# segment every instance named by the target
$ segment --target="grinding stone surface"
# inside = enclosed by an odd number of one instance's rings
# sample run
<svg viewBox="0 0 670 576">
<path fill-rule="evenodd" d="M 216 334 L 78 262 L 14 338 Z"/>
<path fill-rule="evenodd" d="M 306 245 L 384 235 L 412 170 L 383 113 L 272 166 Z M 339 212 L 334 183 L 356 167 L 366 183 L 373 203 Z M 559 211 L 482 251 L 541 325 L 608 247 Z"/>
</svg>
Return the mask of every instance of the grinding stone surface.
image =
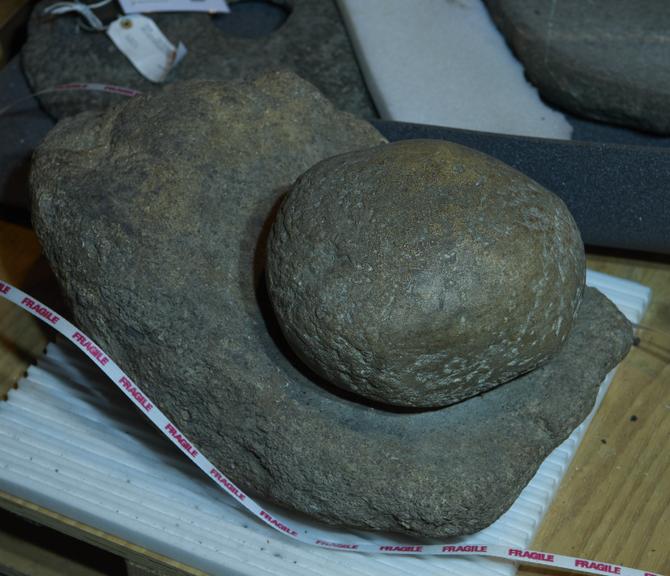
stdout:
<svg viewBox="0 0 670 576">
<path fill-rule="evenodd" d="M 588 2 L 574 0 L 485 0 L 493 18 L 524 65 L 527 75 L 546 99 L 574 113 L 598 120 L 616 123 L 662 134 L 670 134 L 670 65 L 670 12 L 666 0 L 593 0 Z"/>
<path fill-rule="evenodd" d="M 294 77 L 276 74 L 250 85 L 226 87 L 216 83 L 176 84 L 153 96 L 141 96 L 103 114 L 89 112 L 59 123 L 36 152 L 31 179 L 35 228 L 80 326 L 99 342 L 205 455 L 245 489 L 329 523 L 414 534 L 450 535 L 474 532 L 496 519 L 513 501 L 542 460 L 585 417 L 593 405 L 598 383 L 629 349 L 632 336 L 628 323 L 601 294 L 587 289 L 570 337 L 553 361 L 526 376 L 447 409 L 420 413 L 380 410 L 337 395 L 289 356 L 272 316 L 262 284 L 263 255 L 270 212 L 286 185 L 319 160 L 349 150 L 377 145 L 382 139 L 369 125 L 334 110 L 316 91 Z"/>
<path fill-rule="evenodd" d="M 196 79 L 229 81 L 252 76 L 271 70 L 290 69 L 316 85 L 337 107 L 364 117 L 375 117 L 374 107 L 367 91 L 345 28 L 333 0 L 295 0 L 276 3 L 290 12 L 284 24 L 269 35 L 257 38 L 234 37 L 221 30 L 210 15 L 197 13 L 157 14 L 150 15 L 168 39 L 175 45 L 180 41 L 186 45 L 188 53 L 168 78 L 168 82 Z M 36 5 L 29 23 L 28 39 L 22 51 L 23 67 L 34 92 L 68 82 L 99 82 L 124 86 L 147 92 L 158 86 L 144 79 L 104 33 L 88 32 L 77 27 L 77 16 L 69 15 L 46 19 L 42 16 L 44 8 L 55 0 L 45 0 Z M 86 110 L 101 109 L 119 101 L 119 96 L 81 91 L 42 95 L 38 98 L 49 113 L 58 118 Z M 231 15 L 217 15 L 219 19 L 231 18 Z M 115 18 L 112 10 L 107 19 Z"/>
<path fill-rule="evenodd" d="M 577 227 L 563 201 L 526 176 L 491 157 L 457 144 L 432 140 L 410 140 L 349 153 L 323 161 L 300 177 L 282 204 L 270 234 L 268 254 L 268 290 L 277 317 L 290 346 L 315 372 L 337 386 L 378 402 L 402 406 L 427 407 L 444 406 L 478 394 L 537 367 L 552 357 L 566 338 L 582 297 L 585 271 L 584 248 Z"/>
</svg>

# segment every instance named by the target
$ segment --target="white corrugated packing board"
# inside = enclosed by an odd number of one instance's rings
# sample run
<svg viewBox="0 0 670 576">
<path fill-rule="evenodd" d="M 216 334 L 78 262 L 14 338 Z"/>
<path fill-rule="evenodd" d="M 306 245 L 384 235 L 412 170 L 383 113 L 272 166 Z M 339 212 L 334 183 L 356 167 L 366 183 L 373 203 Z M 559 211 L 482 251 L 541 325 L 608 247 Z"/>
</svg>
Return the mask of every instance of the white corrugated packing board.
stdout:
<svg viewBox="0 0 670 576">
<path fill-rule="evenodd" d="M 318 549 L 287 538 L 255 519 L 210 481 L 169 442 L 124 397 L 74 346 L 64 341 L 49 345 L 46 353 L 10 393 L 8 402 L 0 403 L 0 489 L 213 574 L 288 575 L 327 574 L 348 576 L 365 575 L 510 575 L 516 572 L 515 564 L 490 559 L 369 555 Z M 591 416 L 548 457 L 510 510 L 488 528 L 475 535 L 451 541 L 528 547 L 589 424 Z M 638 323 L 650 299 L 650 290 L 638 284 L 589 271 L 586 281 L 608 295 L 631 320 Z M 371 541 L 382 540 L 378 535 L 355 532 L 356 536 Z M 600 388 L 598 406 L 611 380 L 611 373 Z M 302 517 L 290 516 L 292 521 L 314 526 Z M 344 532 L 319 527 L 334 536 Z"/>
</svg>

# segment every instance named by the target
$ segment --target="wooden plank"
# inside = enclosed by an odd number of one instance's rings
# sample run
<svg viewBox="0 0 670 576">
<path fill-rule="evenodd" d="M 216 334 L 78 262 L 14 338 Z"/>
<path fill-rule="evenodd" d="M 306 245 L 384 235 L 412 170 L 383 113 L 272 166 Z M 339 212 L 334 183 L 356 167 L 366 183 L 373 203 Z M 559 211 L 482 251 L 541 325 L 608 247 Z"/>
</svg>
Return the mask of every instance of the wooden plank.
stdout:
<svg viewBox="0 0 670 576">
<path fill-rule="evenodd" d="M 103 549 L 126 559 L 149 570 L 165 576 L 208 576 L 205 572 L 196 569 L 113 535 L 8 493 L 0 490 L 0 507 L 26 518 Z"/>
<path fill-rule="evenodd" d="M 0 398 L 5 398 L 7 392 L 24 373 L 31 361 L 42 352 L 48 340 L 48 332 L 41 322 L 4 299 L 0 299 Z M 48 282 L 49 273 L 40 257 L 40 247 L 34 232 L 26 228 L 3 221 L 0 225 L 0 279 L 7 281 L 19 287 L 40 285 L 44 287 Z"/>
<path fill-rule="evenodd" d="M 617 563 L 670 575 L 670 412 L 670 265 L 665 258 L 647 260 L 595 255 L 588 258 L 588 265 L 593 269 L 646 284 L 653 289 L 652 301 L 642 323 L 665 333 L 640 331 L 640 346 L 632 350 L 620 367 L 608 393 L 587 434 L 533 543 L 534 549 Z M 544 569 L 523 568 L 519 575 L 561 574 Z"/>
<path fill-rule="evenodd" d="M 42 526 L 24 520 L 13 514 L 0 509 L 0 573 L 9 576 L 98 576 L 125 575 L 125 563 L 123 559 Z"/>
</svg>

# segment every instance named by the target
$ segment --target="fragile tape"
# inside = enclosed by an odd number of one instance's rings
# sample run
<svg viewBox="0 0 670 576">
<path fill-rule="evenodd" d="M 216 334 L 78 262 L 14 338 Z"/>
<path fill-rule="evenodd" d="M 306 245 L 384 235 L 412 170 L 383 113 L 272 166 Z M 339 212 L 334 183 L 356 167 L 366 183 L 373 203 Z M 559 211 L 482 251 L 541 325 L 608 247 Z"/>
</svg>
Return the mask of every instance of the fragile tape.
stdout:
<svg viewBox="0 0 670 576">
<path fill-rule="evenodd" d="M 633 576 L 661 576 L 660 574 L 627 567 L 621 565 L 562 555 L 496 545 L 480 544 L 434 544 L 426 545 L 416 544 L 400 545 L 394 542 L 384 543 L 375 543 L 354 539 L 341 540 L 324 539 L 304 530 L 292 526 L 290 521 L 266 510 L 251 498 L 200 452 L 197 447 L 163 413 L 132 379 L 89 337 L 53 310 L 29 295 L 6 282 L 0 280 L 0 296 L 16 304 L 56 330 L 79 348 L 130 399 L 132 403 L 152 421 L 154 425 L 214 482 L 260 520 L 290 538 L 306 544 L 341 551 L 369 553 L 454 556 L 482 556 L 507 559 L 514 561 L 589 574 Z"/>
</svg>

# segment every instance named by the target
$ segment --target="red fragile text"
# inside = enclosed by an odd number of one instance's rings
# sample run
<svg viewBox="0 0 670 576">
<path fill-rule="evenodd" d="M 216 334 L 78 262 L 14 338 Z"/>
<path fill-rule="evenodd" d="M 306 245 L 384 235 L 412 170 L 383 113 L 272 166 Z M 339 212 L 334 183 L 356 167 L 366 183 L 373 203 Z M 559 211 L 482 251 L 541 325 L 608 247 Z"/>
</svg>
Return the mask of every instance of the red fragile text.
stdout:
<svg viewBox="0 0 670 576">
<path fill-rule="evenodd" d="M 142 408 L 147 412 L 148 412 L 154 407 L 137 388 L 126 376 L 122 376 L 119 381 L 120 385 L 129 392 L 129 393 Z"/>
<path fill-rule="evenodd" d="M 549 562 L 555 562 L 554 554 L 549 554 L 538 552 L 524 550 L 511 548 L 508 551 L 508 556 L 513 557 L 526 558 L 532 560 L 537 560 Z"/>
<path fill-rule="evenodd" d="M 298 536 L 297 531 L 293 530 L 281 522 L 265 511 L 261 509 L 260 516 L 263 518 L 270 524 L 274 526 L 278 529 L 282 531 L 291 536 L 296 537 Z"/>
<path fill-rule="evenodd" d="M 406 553 L 419 552 L 423 551 L 423 546 L 420 545 L 416 546 L 411 546 L 389 545 L 379 546 L 379 551 L 386 552 L 402 552 Z"/>
<path fill-rule="evenodd" d="M 39 304 L 31 299 L 26 297 L 21 302 L 22 305 L 27 308 L 34 311 L 38 315 L 44 318 L 50 323 L 54 325 L 58 322 L 60 318 L 54 313 L 46 307 Z M 8 289 L 6 290 L 2 290 L 3 293 L 7 293 L 9 288 L 7 285 L 2 285 Z"/>
<path fill-rule="evenodd" d="M 109 359 L 94 343 L 79 332 L 75 332 L 71 338 L 76 342 L 93 358 L 102 366 L 105 366 L 109 361 Z"/>
<path fill-rule="evenodd" d="M 246 498 L 246 495 L 242 492 L 220 472 L 215 468 L 211 468 L 210 475 L 221 485 L 230 493 L 242 501 Z"/>
<path fill-rule="evenodd" d="M 5 294 L 9 293 L 11 287 L 2 282 L 0 282 L 0 293 Z"/>
<path fill-rule="evenodd" d="M 575 559 L 575 567 L 580 568 L 585 568 L 599 571 L 608 574 L 621 574 L 621 567 L 599 562 L 580 559 Z"/>
<path fill-rule="evenodd" d="M 355 550 L 359 548 L 359 544 L 350 544 L 330 542 L 318 539 L 314 542 L 318 545 L 340 549 L 344 549 Z"/>
<path fill-rule="evenodd" d="M 186 453 L 193 458 L 194 458 L 198 455 L 198 451 L 193 447 L 187 439 L 183 437 L 179 431 L 170 423 L 168 422 L 165 427 L 165 429 L 171 437 L 175 439 L 177 443 L 181 446 Z"/>
<path fill-rule="evenodd" d="M 478 553 L 484 553 L 488 551 L 487 546 L 483 545 L 446 545 L 442 547 L 442 552 L 459 553 L 463 552 Z"/>
</svg>

